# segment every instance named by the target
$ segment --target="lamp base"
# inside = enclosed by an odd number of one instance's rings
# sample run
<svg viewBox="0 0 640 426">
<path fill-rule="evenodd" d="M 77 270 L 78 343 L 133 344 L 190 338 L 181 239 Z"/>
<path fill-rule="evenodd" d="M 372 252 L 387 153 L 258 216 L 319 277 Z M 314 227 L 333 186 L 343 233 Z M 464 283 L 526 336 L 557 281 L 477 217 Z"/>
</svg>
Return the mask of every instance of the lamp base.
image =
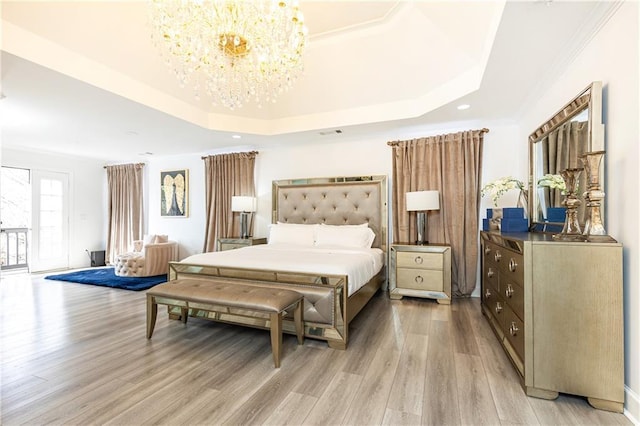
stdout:
<svg viewBox="0 0 640 426">
<path fill-rule="evenodd" d="M 417 212 L 416 220 L 417 236 L 416 245 L 424 245 L 428 244 L 426 236 L 427 223 L 426 212 L 422 211 Z"/>
<path fill-rule="evenodd" d="M 249 238 L 248 227 L 248 217 L 249 213 L 244 211 L 240 213 L 241 236 L 241 238 L 245 239 Z"/>
</svg>

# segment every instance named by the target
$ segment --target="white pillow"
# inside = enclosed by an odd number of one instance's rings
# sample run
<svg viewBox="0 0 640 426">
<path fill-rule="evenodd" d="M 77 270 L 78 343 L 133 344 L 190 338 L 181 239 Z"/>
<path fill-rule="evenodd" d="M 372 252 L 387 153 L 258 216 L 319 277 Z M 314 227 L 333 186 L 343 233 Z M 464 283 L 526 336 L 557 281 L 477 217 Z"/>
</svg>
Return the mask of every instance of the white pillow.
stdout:
<svg viewBox="0 0 640 426">
<path fill-rule="evenodd" d="M 154 234 L 150 234 L 148 235 L 144 235 L 143 240 L 143 245 L 147 246 L 146 245 L 155 243 L 156 237 L 156 235 Z"/>
<path fill-rule="evenodd" d="M 375 238 L 375 233 L 369 228 L 367 224 L 363 225 L 323 225 L 318 228 L 315 246 L 338 246 L 348 248 L 370 248 Z"/>
<path fill-rule="evenodd" d="M 168 235 L 156 235 L 154 243 L 155 242 L 156 244 L 163 243 L 167 243 L 168 241 Z"/>
<path fill-rule="evenodd" d="M 319 226 L 316 224 L 307 225 L 301 224 L 292 224 L 279 223 L 270 225 L 268 244 L 288 244 L 304 246 L 313 246 L 315 241 L 316 231 Z"/>
</svg>

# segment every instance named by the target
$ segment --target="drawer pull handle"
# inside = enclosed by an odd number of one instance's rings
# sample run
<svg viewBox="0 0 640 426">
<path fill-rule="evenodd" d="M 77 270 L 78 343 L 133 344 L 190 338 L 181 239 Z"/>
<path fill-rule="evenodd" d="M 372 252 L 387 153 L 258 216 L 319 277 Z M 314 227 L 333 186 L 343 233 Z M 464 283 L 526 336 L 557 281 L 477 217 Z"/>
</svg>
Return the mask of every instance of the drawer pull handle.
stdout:
<svg viewBox="0 0 640 426">
<path fill-rule="evenodd" d="M 417 256 L 414 258 L 414 262 L 417 264 L 422 264 L 423 262 L 423 258 L 421 256 Z"/>
<path fill-rule="evenodd" d="M 490 298 L 492 295 L 491 291 L 489 290 L 491 289 L 486 289 L 485 292 L 485 298 Z"/>
<path fill-rule="evenodd" d="M 500 262 L 502 256 L 500 252 L 498 251 L 497 250 L 494 256 L 494 260 L 497 262 Z"/>
<path fill-rule="evenodd" d="M 500 302 L 496 302 L 495 311 L 497 314 L 501 313 L 502 309 L 503 309 L 501 304 Z"/>
<path fill-rule="evenodd" d="M 514 258 L 510 258 L 509 265 L 509 269 L 511 272 L 515 272 L 517 268 L 518 265 Z"/>
<path fill-rule="evenodd" d="M 489 268 L 487 273 L 487 277 L 490 278 L 492 278 L 495 274 L 495 273 L 492 268 Z"/>
<path fill-rule="evenodd" d="M 489 255 L 491 251 L 491 248 L 489 247 L 485 247 L 484 251 L 485 255 Z"/>
<path fill-rule="evenodd" d="M 418 276 L 415 277 L 415 282 L 419 284 L 420 284 L 424 281 L 423 277 L 418 275 Z"/>
<path fill-rule="evenodd" d="M 506 289 L 505 290 L 505 296 L 509 298 L 511 298 L 514 292 L 513 286 L 510 284 L 508 284 Z"/>
<path fill-rule="evenodd" d="M 516 324 L 515 322 L 511 322 L 511 324 L 509 328 L 509 333 L 510 331 L 511 336 L 516 336 L 519 329 Z"/>
</svg>

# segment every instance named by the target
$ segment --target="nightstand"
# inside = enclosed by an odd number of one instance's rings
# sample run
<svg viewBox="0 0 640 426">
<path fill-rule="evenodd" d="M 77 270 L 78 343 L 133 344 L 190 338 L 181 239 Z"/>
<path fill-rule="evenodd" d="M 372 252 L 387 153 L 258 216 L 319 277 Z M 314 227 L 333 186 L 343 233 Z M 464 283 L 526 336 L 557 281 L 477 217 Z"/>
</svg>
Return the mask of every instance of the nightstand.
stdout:
<svg viewBox="0 0 640 426">
<path fill-rule="evenodd" d="M 218 238 L 218 251 L 232 250 L 237 248 L 255 245 L 262 244 L 266 244 L 267 240 L 266 238 L 258 238 L 251 237 L 247 238 Z"/>
<path fill-rule="evenodd" d="M 390 252 L 389 291 L 391 299 L 400 299 L 404 296 L 432 298 L 441 304 L 450 304 L 451 300 L 451 248 L 447 245 L 420 245 L 399 243 L 391 245 Z"/>
</svg>

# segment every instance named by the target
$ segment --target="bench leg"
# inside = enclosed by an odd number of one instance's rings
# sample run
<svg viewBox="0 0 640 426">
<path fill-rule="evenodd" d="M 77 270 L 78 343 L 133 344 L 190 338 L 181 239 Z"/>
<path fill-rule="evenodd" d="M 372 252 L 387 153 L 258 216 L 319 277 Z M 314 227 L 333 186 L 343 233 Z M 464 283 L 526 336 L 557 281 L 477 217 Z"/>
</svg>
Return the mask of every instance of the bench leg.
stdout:
<svg viewBox="0 0 640 426">
<path fill-rule="evenodd" d="M 156 321 L 157 315 L 157 305 L 154 296 L 147 295 L 147 339 L 150 339 L 153 333 Z"/>
<path fill-rule="evenodd" d="M 185 307 L 181 308 L 181 319 L 184 325 L 185 324 L 186 324 L 188 319 L 189 309 L 187 304 L 187 307 Z"/>
<path fill-rule="evenodd" d="M 294 320 L 297 338 L 298 344 L 301 345 L 304 343 L 304 336 L 303 313 L 303 307 L 304 299 L 300 299 L 299 303 L 296 306 L 294 313 Z"/>
<path fill-rule="evenodd" d="M 280 363 L 282 340 L 282 313 L 271 313 L 270 316 L 270 330 L 272 351 L 275 367 L 276 368 L 280 368 Z"/>
</svg>

